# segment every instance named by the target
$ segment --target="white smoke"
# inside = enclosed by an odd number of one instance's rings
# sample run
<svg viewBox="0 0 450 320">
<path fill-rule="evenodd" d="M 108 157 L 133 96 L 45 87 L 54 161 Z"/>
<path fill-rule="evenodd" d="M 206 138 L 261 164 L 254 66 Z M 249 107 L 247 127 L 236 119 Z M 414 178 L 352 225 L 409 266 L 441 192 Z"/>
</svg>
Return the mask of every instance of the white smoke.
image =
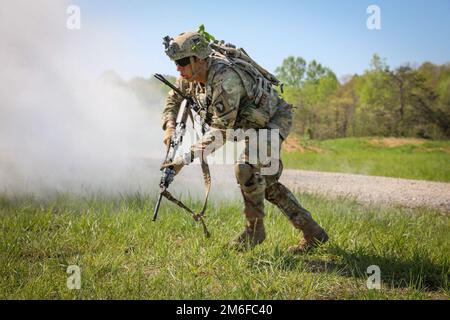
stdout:
<svg viewBox="0 0 450 320">
<path fill-rule="evenodd" d="M 133 58 L 133 52 L 120 52 L 120 41 L 113 36 L 119 34 L 119 30 L 102 31 L 91 24 L 82 23 L 80 31 L 67 29 L 67 9 L 70 4 L 64 1 L 45 0 L 35 1 L 0 1 L 0 59 L 2 67 L 0 74 L 0 193 L 17 196 L 30 194 L 40 197 L 61 193 L 82 194 L 98 193 L 119 194 L 139 192 L 144 194 L 157 190 L 160 175 L 159 166 L 164 154 L 160 116 L 163 98 L 159 92 L 153 92 L 155 105 L 143 105 L 132 92 L 117 83 L 99 80 L 99 65 L 110 65 L 114 68 L 113 54 L 119 52 Z M 203 197 L 202 175 L 199 167 L 194 166 L 177 177 L 176 192 L 198 199 Z M 213 185 L 212 198 L 227 198 L 238 195 L 232 169 L 226 170 L 227 181 L 219 183 L 217 179 L 224 177 L 213 174 Z"/>
<path fill-rule="evenodd" d="M 159 122 L 161 105 L 144 106 L 133 93 L 117 84 L 99 80 L 99 75 L 91 70 L 92 61 L 87 61 L 83 52 L 104 52 L 113 48 L 100 33 L 92 33 L 86 42 L 66 27 L 68 4 L 61 1 L 1 1 L 0 6 L 0 36 L 1 42 L 0 59 L 2 66 L 0 76 L 0 190 L 7 193 L 40 195 L 55 192 L 83 193 L 87 191 L 128 192 L 147 189 L 157 180 L 158 170 L 148 159 L 161 157 L 161 131 Z"/>
</svg>

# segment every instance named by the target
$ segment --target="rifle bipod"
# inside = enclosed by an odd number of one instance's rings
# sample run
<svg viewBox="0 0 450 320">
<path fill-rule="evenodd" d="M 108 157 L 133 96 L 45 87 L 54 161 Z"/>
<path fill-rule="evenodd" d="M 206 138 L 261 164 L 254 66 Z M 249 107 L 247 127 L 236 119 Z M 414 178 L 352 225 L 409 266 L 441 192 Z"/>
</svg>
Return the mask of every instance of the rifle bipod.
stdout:
<svg viewBox="0 0 450 320">
<path fill-rule="evenodd" d="M 204 211 L 203 209 L 201 213 L 196 213 L 189 208 L 180 201 L 173 197 L 171 193 L 166 190 L 165 190 L 160 194 L 170 201 L 176 204 L 183 209 L 190 213 L 193 218 L 196 222 L 200 222 L 202 225 L 205 236 L 205 237 L 209 238 L 211 235 L 207 228 L 206 224 L 204 220 Z"/>
</svg>

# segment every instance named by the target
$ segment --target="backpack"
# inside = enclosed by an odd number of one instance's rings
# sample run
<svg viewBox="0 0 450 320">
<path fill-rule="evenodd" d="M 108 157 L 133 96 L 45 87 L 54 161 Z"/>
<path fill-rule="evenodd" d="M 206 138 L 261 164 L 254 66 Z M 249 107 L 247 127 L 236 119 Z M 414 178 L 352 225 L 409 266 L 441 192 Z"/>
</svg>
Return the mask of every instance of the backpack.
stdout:
<svg viewBox="0 0 450 320">
<path fill-rule="evenodd" d="M 243 77 L 242 72 L 244 72 L 252 77 L 255 82 L 255 86 L 252 88 L 246 88 L 247 94 L 250 99 L 254 100 L 255 104 L 258 105 L 266 94 L 270 95 L 274 94 L 272 86 L 279 86 L 282 94 L 283 90 L 283 84 L 272 74 L 262 67 L 251 58 L 243 48 L 239 48 L 229 43 L 225 44 L 224 41 L 216 41 L 210 43 L 210 46 L 213 51 L 213 55 L 223 60 L 223 63 L 228 65 L 234 69 L 238 73 L 241 78 Z"/>
</svg>

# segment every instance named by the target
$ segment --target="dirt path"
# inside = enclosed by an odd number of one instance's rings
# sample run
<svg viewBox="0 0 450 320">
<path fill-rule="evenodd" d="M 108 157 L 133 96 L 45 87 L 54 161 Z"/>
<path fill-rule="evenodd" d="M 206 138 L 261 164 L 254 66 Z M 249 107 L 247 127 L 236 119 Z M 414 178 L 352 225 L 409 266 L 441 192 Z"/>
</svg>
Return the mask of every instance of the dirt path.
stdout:
<svg viewBox="0 0 450 320">
<path fill-rule="evenodd" d="M 436 208 L 450 214 L 450 183 L 433 182 L 425 181 L 361 175 L 340 173 L 334 173 L 298 170 L 290 170 L 286 169 L 283 173 L 281 181 L 291 188 L 300 192 L 315 193 L 332 197 L 343 196 L 351 197 L 361 202 L 365 202 L 391 204 L 397 204 L 409 207 L 418 207 L 423 206 Z"/>
<path fill-rule="evenodd" d="M 450 183 L 432 182 L 427 181 L 360 175 L 355 174 L 309 171 L 285 169 L 280 180 L 284 184 L 294 191 L 322 195 L 333 198 L 338 197 L 348 197 L 364 203 L 399 205 L 407 207 L 429 207 L 438 209 L 446 213 L 450 213 Z M 216 196 L 221 195 L 226 198 L 235 197 L 241 198 L 240 193 L 234 175 L 234 167 L 229 165 L 212 165 L 211 169 L 212 179 L 212 195 Z M 202 186 L 200 165 L 194 165 L 188 170 L 183 170 L 178 179 L 191 184 L 191 190 L 196 186 Z"/>
</svg>

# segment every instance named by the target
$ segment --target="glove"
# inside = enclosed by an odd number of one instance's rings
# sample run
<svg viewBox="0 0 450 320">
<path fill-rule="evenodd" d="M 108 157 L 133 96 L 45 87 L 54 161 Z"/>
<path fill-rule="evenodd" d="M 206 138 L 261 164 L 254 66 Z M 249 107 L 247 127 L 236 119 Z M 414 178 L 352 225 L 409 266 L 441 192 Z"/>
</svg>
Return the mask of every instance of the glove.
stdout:
<svg viewBox="0 0 450 320">
<path fill-rule="evenodd" d="M 167 123 L 163 138 L 163 142 L 166 146 L 170 143 L 170 139 L 171 139 L 174 133 L 175 127 L 173 123 L 172 122 L 168 122 L 170 123 Z"/>
<path fill-rule="evenodd" d="M 182 157 L 177 157 L 173 162 L 164 164 L 161 166 L 161 170 L 165 169 L 166 168 L 173 167 L 174 172 L 175 170 L 175 175 L 177 175 L 185 165 L 184 161 Z"/>
</svg>

